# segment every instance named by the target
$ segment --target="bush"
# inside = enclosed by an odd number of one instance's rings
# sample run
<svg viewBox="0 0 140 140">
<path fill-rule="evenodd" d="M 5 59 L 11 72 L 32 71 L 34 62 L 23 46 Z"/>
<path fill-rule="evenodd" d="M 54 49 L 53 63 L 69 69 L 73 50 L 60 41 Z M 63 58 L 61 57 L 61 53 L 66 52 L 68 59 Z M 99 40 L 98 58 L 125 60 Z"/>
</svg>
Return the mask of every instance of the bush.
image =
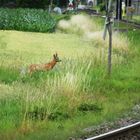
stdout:
<svg viewBox="0 0 140 140">
<path fill-rule="evenodd" d="M 1 8 L 0 11 L 0 18 L 1 16 L 0 25 L 0 29 L 7 30 L 16 30 L 25 31 L 42 32 L 53 32 L 55 29 L 56 24 L 56 20 L 50 15 L 49 15 L 47 11 L 43 10 L 31 9 L 5 9 Z"/>
</svg>

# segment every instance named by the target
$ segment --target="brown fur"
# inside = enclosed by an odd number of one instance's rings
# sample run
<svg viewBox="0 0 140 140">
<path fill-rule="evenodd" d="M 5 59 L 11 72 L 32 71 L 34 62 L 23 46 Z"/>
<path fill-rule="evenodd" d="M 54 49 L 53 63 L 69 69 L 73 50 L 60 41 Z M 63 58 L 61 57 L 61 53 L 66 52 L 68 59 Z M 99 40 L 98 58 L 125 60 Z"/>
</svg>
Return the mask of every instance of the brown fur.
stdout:
<svg viewBox="0 0 140 140">
<path fill-rule="evenodd" d="M 29 67 L 29 74 L 32 74 L 33 72 L 40 71 L 47 71 L 53 69 L 54 67 L 57 63 L 58 62 L 62 61 L 60 60 L 59 59 L 57 55 L 57 53 L 53 55 L 53 60 L 51 62 L 44 64 L 31 64 Z"/>
</svg>

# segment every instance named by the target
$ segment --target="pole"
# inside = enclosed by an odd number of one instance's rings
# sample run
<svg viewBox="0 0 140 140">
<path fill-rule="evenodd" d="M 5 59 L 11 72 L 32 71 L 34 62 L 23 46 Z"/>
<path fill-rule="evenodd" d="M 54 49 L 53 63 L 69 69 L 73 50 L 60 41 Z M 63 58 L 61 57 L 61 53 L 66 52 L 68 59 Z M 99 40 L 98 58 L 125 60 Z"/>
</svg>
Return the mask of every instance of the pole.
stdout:
<svg viewBox="0 0 140 140">
<path fill-rule="evenodd" d="M 112 0 L 110 0 L 108 6 L 108 23 L 110 24 L 107 25 L 108 29 L 109 37 L 109 43 L 108 56 L 108 75 L 110 76 L 111 75 L 112 67 L 112 20 L 111 22 L 112 15 L 112 11 L 113 13 L 112 8 Z"/>
<path fill-rule="evenodd" d="M 112 65 L 112 25 L 111 22 L 108 26 L 109 38 L 109 43 L 108 56 L 108 75 L 111 75 Z"/>
<path fill-rule="evenodd" d="M 107 12 L 107 14 L 105 22 L 105 26 L 103 35 L 103 39 L 105 40 L 107 32 L 108 30 L 109 36 L 109 41 L 108 56 L 108 75 L 110 76 L 111 75 L 112 65 L 112 19 L 113 15 L 112 4 L 112 0 L 109 0 Z"/>
</svg>

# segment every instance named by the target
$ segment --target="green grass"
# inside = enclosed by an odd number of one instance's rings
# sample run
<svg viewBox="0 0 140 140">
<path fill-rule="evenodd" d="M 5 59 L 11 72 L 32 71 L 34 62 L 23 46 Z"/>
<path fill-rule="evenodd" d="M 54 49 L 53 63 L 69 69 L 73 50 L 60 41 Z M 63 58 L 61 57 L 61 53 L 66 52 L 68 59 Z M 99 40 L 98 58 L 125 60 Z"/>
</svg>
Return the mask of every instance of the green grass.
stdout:
<svg viewBox="0 0 140 140">
<path fill-rule="evenodd" d="M 57 33 L 49 34 L 25 32 L 9 31 L 0 31 L 0 109 L 0 139 L 6 140 L 15 139 L 38 140 L 42 139 L 53 140 L 65 140 L 72 136 L 79 136 L 83 134 L 81 130 L 92 125 L 96 125 L 106 121 L 112 121 L 119 117 L 124 113 L 131 109 L 134 105 L 140 103 L 140 78 L 139 74 L 140 70 L 140 60 L 139 42 L 138 38 L 140 34 L 140 31 L 129 31 L 127 35 L 125 33 L 124 36 L 128 36 L 128 40 L 122 39 L 122 45 L 129 45 L 128 51 L 121 49 L 113 49 L 113 62 L 112 77 L 107 77 L 107 53 L 106 42 L 102 42 L 99 37 L 92 41 L 87 39 L 83 36 L 72 34 Z M 31 76 L 27 74 L 23 75 L 21 73 L 21 69 L 27 70 L 29 65 L 33 63 L 39 64 L 49 62 L 52 58 L 52 56 L 56 51 L 62 62 L 58 63 L 52 71 L 42 72 L 36 72 Z M 129 44 L 125 42 L 129 40 Z"/>
</svg>

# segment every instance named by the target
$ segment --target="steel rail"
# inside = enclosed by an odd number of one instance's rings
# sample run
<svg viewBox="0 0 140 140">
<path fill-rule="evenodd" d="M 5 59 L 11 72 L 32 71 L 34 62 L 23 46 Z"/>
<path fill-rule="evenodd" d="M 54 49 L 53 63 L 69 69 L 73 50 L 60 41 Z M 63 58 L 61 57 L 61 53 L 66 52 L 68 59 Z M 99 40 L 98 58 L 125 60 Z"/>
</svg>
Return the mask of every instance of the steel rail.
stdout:
<svg viewBox="0 0 140 140">
<path fill-rule="evenodd" d="M 139 128 L 140 130 L 140 121 L 131 125 L 127 126 L 114 130 L 107 133 L 102 134 L 100 135 L 85 139 L 86 140 L 109 140 L 109 139 L 114 137 L 118 135 L 125 134 L 123 133 L 128 133 L 129 131 L 134 130 Z"/>
</svg>

